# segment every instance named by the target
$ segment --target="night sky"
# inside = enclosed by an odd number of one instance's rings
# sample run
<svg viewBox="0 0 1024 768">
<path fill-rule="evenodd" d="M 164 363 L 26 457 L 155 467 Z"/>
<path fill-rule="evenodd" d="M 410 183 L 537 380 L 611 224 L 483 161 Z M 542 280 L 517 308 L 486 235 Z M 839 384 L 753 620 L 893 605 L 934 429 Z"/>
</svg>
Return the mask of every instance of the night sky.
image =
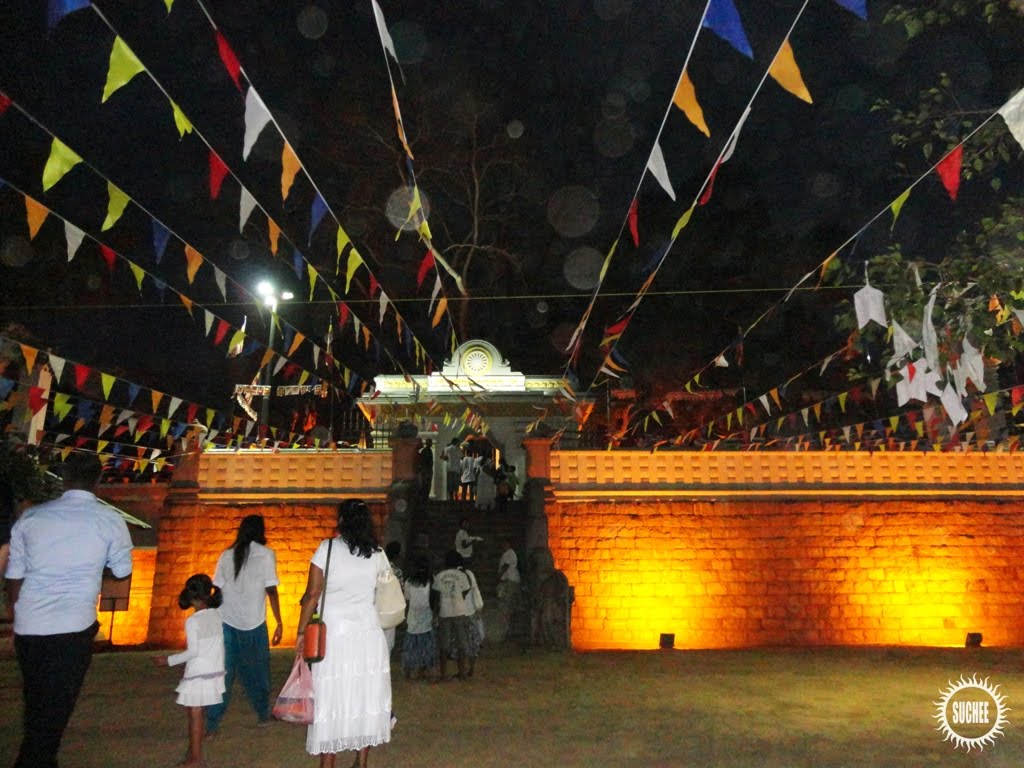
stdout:
<svg viewBox="0 0 1024 768">
<path fill-rule="evenodd" d="M 245 102 L 220 60 L 212 26 L 194 0 L 176 0 L 169 15 L 163 0 L 101 0 L 48 28 L 44 3 L 12 0 L 0 6 L 0 90 L 13 100 L 0 124 L 0 228 L 0 322 L 5 336 L 205 406 L 230 410 L 232 385 L 251 381 L 264 354 L 261 346 L 230 360 L 174 295 L 146 279 L 141 290 L 123 262 L 109 272 L 96 243 L 87 241 L 69 264 L 62 225 L 52 217 L 29 243 L 22 190 L 222 318 L 265 344 L 268 318 L 253 297 L 257 281 L 268 277 L 297 296 L 280 309 L 285 323 L 325 348 L 327 328 L 338 322 L 338 305 L 321 285 L 310 302 L 305 260 L 295 271 L 296 247 L 371 329 L 380 346 L 354 344 L 352 327 L 334 331 L 334 356 L 359 376 L 423 369 L 390 316 L 381 329 L 365 269 L 344 296 L 345 259 L 336 277 L 336 226 L 330 214 L 309 238 L 311 206 L 318 189 L 437 368 L 451 343 L 446 320 L 431 328 L 433 271 L 419 288 L 416 275 L 425 250 L 412 231 L 394 240 L 406 212 L 409 171 L 395 129 L 385 60 L 369 2 L 213 0 L 205 6 L 241 62 L 243 92 L 252 82 L 317 187 L 300 173 L 286 200 L 280 198 L 282 139 L 271 126 L 260 135 L 248 160 L 242 160 Z M 597 377 L 603 331 L 622 315 L 668 243 L 674 223 L 694 199 L 803 3 L 792 0 L 735 0 L 754 55 L 750 60 L 706 28 L 699 35 L 688 70 L 712 136 L 708 139 L 669 104 L 705 6 L 697 0 L 571 0 L 555 3 L 467 0 L 394 3 L 381 2 L 402 65 L 392 70 L 436 247 L 466 274 L 466 300 L 446 275 L 443 288 L 459 341 L 481 336 L 497 344 L 517 371 L 560 374 L 569 362 L 564 348 L 587 306 L 604 256 L 618 236 L 619 244 L 570 373 L 581 390 Z M 879 98 L 907 108 L 946 71 L 963 112 L 992 113 L 1024 84 L 1024 13 L 1009 11 L 996 26 L 972 17 L 908 38 L 901 25 L 882 23 L 891 3 L 868 0 L 867 22 L 831 0 L 810 0 L 789 39 L 813 104 L 804 103 L 767 79 L 754 102 L 732 157 L 717 173 L 713 192 L 671 250 L 616 349 L 641 397 L 677 389 L 737 340 L 737 335 L 930 167 L 919 150 L 894 150 L 886 116 L 871 107 Z M 859 285 L 798 293 L 743 342 L 743 364 L 715 371 L 706 386 L 757 394 L 785 380 L 844 343 L 832 320 Z M 885 216 L 840 256 L 852 265 L 898 240 L 907 249 L 931 254 L 1022 186 L 1019 157 L 997 193 L 984 178 L 965 181 L 955 205 L 934 177 L 918 187 L 894 228 Z M 166 97 L 144 72 L 100 104 L 114 33 L 122 37 L 198 130 L 179 138 Z M 192 245 L 227 276 L 226 301 L 206 265 L 189 285 L 181 241 L 173 237 L 160 264 L 154 258 L 152 218 Z M 45 194 L 39 181 L 53 141 L 48 129 L 86 160 Z M 240 234 L 236 175 L 283 230 L 276 259 L 269 249 L 266 216 L 257 208 Z M 107 207 L 106 182 L 93 168 L 136 200 L 109 232 L 99 232 Z M 644 168 L 664 117 L 660 143 L 677 200 L 673 202 Z M 209 143 L 230 170 L 216 201 L 209 198 Z M 639 246 L 623 224 L 636 195 Z M 478 218 L 471 217 L 473 170 L 480 181 Z M 839 370 L 811 386 L 824 391 L 843 380 Z M 323 375 L 308 354 L 299 351 L 298 365 Z"/>
</svg>

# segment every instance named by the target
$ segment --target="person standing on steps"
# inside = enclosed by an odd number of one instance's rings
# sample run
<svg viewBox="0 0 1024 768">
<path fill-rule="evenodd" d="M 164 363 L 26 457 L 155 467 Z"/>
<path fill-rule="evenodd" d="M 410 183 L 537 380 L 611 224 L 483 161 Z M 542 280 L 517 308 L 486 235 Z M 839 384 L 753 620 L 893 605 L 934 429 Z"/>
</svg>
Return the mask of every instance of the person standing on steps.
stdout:
<svg viewBox="0 0 1024 768">
<path fill-rule="evenodd" d="M 459 520 L 459 529 L 456 534 L 455 541 L 455 550 L 463 559 L 468 568 L 470 564 L 473 556 L 473 546 L 474 542 L 482 542 L 485 540 L 481 537 L 471 535 L 468 530 L 469 526 L 468 519 L 464 517 Z"/>
<path fill-rule="evenodd" d="M 417 469 L 418 489 L 419 499 L 425 503 L 430 497 L 430 492 L 433 479 L 434 465 L 433 442 L 431 438 L 427 438 L 417 454 Z"/>
<path fill-rule="evenodd" d="M 223 602 L 219 610 L 223 622 L 225 657 L 225 692 L 221 703 L 205 707 L 206 734 L 216 734 L 229 704 L 235 675 L 239 676 L 248 699 L 256 713 L 258 726 L 263 727 L 271 724 L 270 685 L 270 644 L 278 645 L 282 638 L 281 616 L 277 586 L 279 582 L 274 551 L 266 546 L 264 517 L 250 514 L 241 521 L 234 544 L 220 556 L 212 582 L 223 591 Z M 276 625 L 272 638 L 268 641 L 266 607 L 268 599 Z"/>
<path fill-rule="evenodd" d="M 446 465 L 446 487 L 448 499 L 454 501 L 458 499 L 461 479 L 461 469 L 462 451 L 459 445 L 459 439 L 456 437 L 451 439 L 450 444 L 442 451 L 442 459 Z"/>
</svg>

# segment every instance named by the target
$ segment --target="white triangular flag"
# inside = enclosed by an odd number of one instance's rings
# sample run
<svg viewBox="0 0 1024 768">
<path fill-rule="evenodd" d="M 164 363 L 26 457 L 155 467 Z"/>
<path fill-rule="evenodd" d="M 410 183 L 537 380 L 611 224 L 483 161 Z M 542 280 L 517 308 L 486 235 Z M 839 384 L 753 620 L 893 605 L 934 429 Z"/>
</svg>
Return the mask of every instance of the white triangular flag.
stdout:
<svg viewBox="0 0 1024 768">
<path fill-rule="evenodd" d="M 1004 119 L 1011 133 L 1023 149 L 1024 147 L 1024 89 L 1021 89 L 1002 107 L 997 111 Z"/>
<path fill-rule="evenodd" d="M 69 222 L 65 221 L 65 232 L 67 244 L 67 256 L 68 262 L 72 261 L 77 251 L 81 245 L 84 237 L 84 232 L 73 225 Z"/>
<path fill-rule="evenodd" d="M 356 342 L 359 343 L 361 340 L 361 328 L 362 324 L 358 317 L 353 314 L 352 316 L 353 322 L 354 337 Z"/>
<path fill-rule="evenodd" d="M 940 400 L 954 428 L 967 419 L 968 413 L 963 406 L 961 398 L 954 385 L 947 385 L 942 392 Z"/>
<path fill-rule="evenodd" d="M 248 191 L 245 187 L 241 187 L 241 192 L 239 208 L 239 229 L 240 233 L 244 231 L 244 228 L 256 204 L 254 197 Z"/>
<path fill-rule="evenodd" d="M 226 301 L 226 275 L 223 271 L 216 267 L 214 267 L 215 277 L 215 281 L 225 301 Z"/>
<path fill-rule="evenodd" d="M 318 367 L 320 348 L 314 342 L 313 347 L 313 353 L 314 369 Z"/>
<path fill-rule="evenodd" d="M 884 327 L 888 326 L 884 306 L 884 294 L 878 289 L 873 287 L 867 282 L 854 296 L 855 310 L 859 329 L 863 328 L 872 320 Z"/>
<path fill-rule="evenodd" d="M 54 380 L 59 384 L 65 364 L 65 359 L 52 354 L 49 354 L 49 362 L 54 375 Z"/>
<path fill-rule="evenodd" d="M 724 354 L 720 354 L 714 361 L 714 366 L 725 368 L 729 367 L 729 363 L 725 357 Z"/>
<path fill-rule="evenodd" d="M 671 199 L 675 201 L 676 197 L 669 178 L 662 151 L 659 143 L 655 141 L 648 163 L 648 168 Z"/>
<path fill-rule="evenodd" d="M 388 30 L 386 22 L 381 8 L 376 0 L 372 0 L 373 9 L 377 27 L 382 44 L 385 50 L 389 53 L 396 63 L 399 63 L 393 40 Z"/>
<path fill-rule="evenodd" d="M 758 398 L 765 410 L 767 414 L 771 415 L 771 411 L 767 394 L 763 394 Z"/>
<path fill-rule="evenodd" d="M 909 353 L 918 346 L 918 342 L 913 339 L 895 320 L 892 321 L 893 333 L 893 337 L 894 357 L 890 361 L 890 365 L 899 360 Z"/>
<path fill-rule="evenodd" d="M 284 366 L 286 362 L 286 358 L 279 355 L 275 364 L 273 375 L 277 375 Z"/>
<path fill-rule="evenodd" d="M 261 132 L 271 120 L 271 115 L 254 88 L 250 86 L 245 98 L 245 115 L 244 120 L 245 128 L 243 144 L 243 160 L 247 160 L 252 149 Z"/>
<path fill-rule="evenodd" d="M 435 301 L 436 301 L 442 286 L 439 274 L 436 278 L 432 293 L 431 300 L 428 310 L 428 315 L 432 315 Z"/>
<path fill-rule="evenodd" d="M 380 324 L 383 324 L 385 316 L 388 303 L 388 298 L 382 289 L 381 291 L 379 301 L 380 316 L 379 319 Z"/>
<path fill-rule="evenodd" d="M 923 315 L 922 324 L 922 345 L 929 368 L 936 371 L 939 369 L 939 354 L 937 336 L 932 317 L 937 295 L 937 291 L 940 286 L 936 285 L 932 290 Z"/>
<path fill-rule="evenodd" d="M 746 121 L 751 113 L 751 108 L 749 105 L 745 110 L 736 127 L 730 137 L 721 158 L 720 163 L 728 161 L 734 154 L 740 133 Z"/>
<path fill-rule="evenodd" d="M 205 330 L 205 334 L 208 336 L 210 333 L 213 324 L 214 316 L 209 311 L 204 309 Z"/>
<path fill-rule="evenodd" d="M 965 378 L 973 382 L 976 388 L 981 392 L 985 392 L 986 388 L 984 372 L 984 362 L 981 353 L 973 347 L 966 337 L 963 342 L 963 351 L 960 360 L 960 365 L 963 370 Z"/>
<path fill-rule="evenodd" d="M 167 416 L 169 418 L 173 416 L 177 409 L 181 404 L 183 402 L 181 398 L 171 397 L 169 403 L 168 407 Z"/>
</svg>

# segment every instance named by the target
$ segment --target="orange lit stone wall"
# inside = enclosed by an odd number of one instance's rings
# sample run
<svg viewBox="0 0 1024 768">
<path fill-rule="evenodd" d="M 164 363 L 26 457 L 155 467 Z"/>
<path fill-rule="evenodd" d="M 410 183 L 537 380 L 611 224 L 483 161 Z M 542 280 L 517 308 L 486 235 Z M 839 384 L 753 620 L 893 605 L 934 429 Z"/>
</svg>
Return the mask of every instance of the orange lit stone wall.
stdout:
<svg viewBox="0 0 1024 768">
<path fill-rule="evenodd" d="M 136 645 L 145 643 L 147 639 L 147 628 L 150 614 L 157 550 L 152 547 L 135 547 L 132 554 L 133 568 L 128 610 L 115 612 L 113 619 L 113 633 L 109 638 L 114 645 Z M 104 636 L 110 636 L 111 613 L 102 611 L 97 614 Z"/>
<path fill-rule="evenodd" d="M 343 452 L 339 451 L 251 452 L 205 452 L 199 461 L 196 489 L 171 487 L 160 521 L 158 536 L 158 551 L 147 642 L 163 646 L 182 646 L 186 614 L 177 607 L 177 597 L 188 576 L 202 571 L 212 576 L 221 553 L 233 543 L 240 521 L 248 514 L 264 515 L 268 545 L 276 551 L 284 644 L 294 644 L 299 611 L 298 601 L 305 587 L 310 558 L 321 540 L 333 534 L 338 503 L 346 497 L 364 497 L 375 514 L 379 532 L 383 528 L 387 512 L 386 497 L 391 479 L 390 451 Z M 273 628 L 273 619 L 268 607 L 268 622 Z"/>
<path fill-rule="evenodd" d="M 547 513 L 550 545 L 556 562 L 575 589 L 572 638 L 577 649 L 658 647 L 660 633 L 674 633 L 676 648 L 716 648 L 770 645 L 886 644 L 903 645 L 962 645 L 967 631 L 983 631 L 985 645 L 1024 645 L 1024 493 L 1024 458 L 1019 454 L 657 454 L 634 452 L 553 452 Z"/>
</svg>

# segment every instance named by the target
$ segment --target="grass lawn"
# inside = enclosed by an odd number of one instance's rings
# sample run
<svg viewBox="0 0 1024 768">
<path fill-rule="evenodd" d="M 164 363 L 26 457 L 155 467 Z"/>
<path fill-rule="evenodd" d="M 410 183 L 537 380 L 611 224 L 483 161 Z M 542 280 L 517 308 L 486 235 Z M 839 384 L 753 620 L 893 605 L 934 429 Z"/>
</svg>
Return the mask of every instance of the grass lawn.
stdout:
<svg viewBox="0 0 1024 768">
<path fill-rule="evenodd" d="M 1024 718 L 1024 649 L 931 649 L 877 648 L 771 649 L 733 651 L 666 651 L 558 655 L 492 646 L 480 658 L 474 680 L 439 683 L 405 682 L 395 662 L 393 684 L 397 724 L 390 745 L 371 751 L 370 766 L 414 768 L 537 766 L 796 768 L 971 766 L 1018 768 L 1024 764 L 1024 734 L 1017 718 Z M 97 653 L 61 752 L 61 768 L 129 768 L 174 765 L 185 751 L 185 712 L 172 701 L 180 669 L 156 669 L 145 652 Z M 212 768 L 243 766 L 270 768 L 317 765 L 304 751 L 304 728 L 281 723 L 259 730 L 239 686 L 218 739 L 208 743 L 207 763 Z M 1009 708 L 1006 732 L 983 751 L 956 749 L 936 730 L 935 703 L 950 680 L 975 674 L 999 686 Z M 12 760 L 20 737 L 20 679 L 15 660 L 6 654 L 0 661 L 0 764 Z M 274 685 L 282 684 L 293 659 L 288 651 L 273 652 Z M 352 760 L 340 756 L 339 768 Z"/>
</svg>

